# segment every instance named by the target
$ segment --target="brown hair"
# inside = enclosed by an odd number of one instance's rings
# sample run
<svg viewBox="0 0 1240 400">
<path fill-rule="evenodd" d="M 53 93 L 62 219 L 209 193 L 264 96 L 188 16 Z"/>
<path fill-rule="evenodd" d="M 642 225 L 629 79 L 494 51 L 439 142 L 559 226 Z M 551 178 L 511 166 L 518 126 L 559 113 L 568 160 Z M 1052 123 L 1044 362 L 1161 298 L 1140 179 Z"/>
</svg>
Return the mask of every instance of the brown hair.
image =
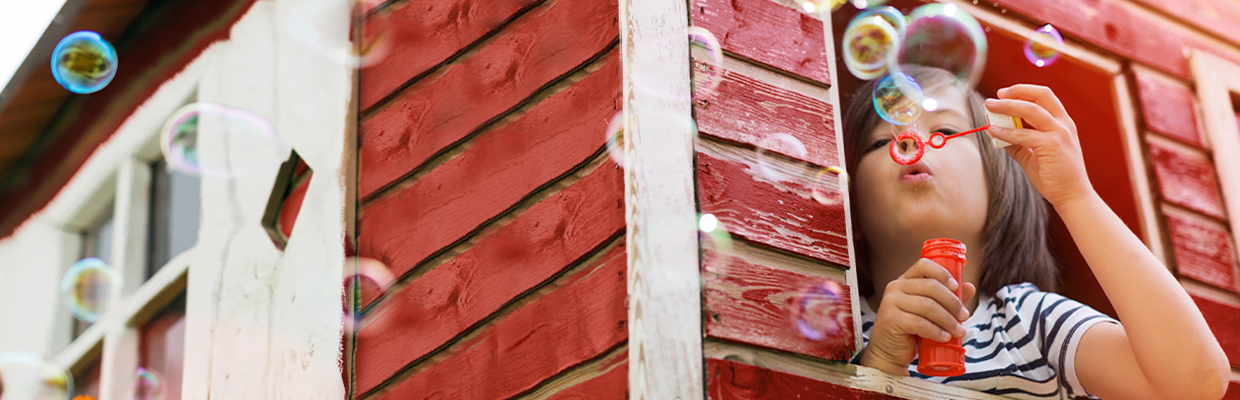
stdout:
<svg viewBox="0 0 1240 400">
<path fill-rule="evenodd" d="M 971 136 L 979 148 L 989 192 L 987 219 L 982 234 L 982 271 L 978 293 L 993 294 L 1006 285 L 1030 282 L 1045 291 L 1056 291 L 1058 284 L 1058 269 L 1048 247 L 1047 225 L 1048 215 L 1044 201 L 1029 182 L 1020 166 L 1001 149 L 995 147 L 988 135 L 976 134 Z M 873 108 L 870 94 L 879 81 L 875 80 L 863 85 L 845 107 L 843 117 L 844 142 L 848 174 L 854 177 L 859 161 L 867 148 L 866 138 L 882 121 Z M 867 296 L 873 294 L 874 288 L 870 276 L 865 238 L 863 234 L 854 236 L 860 295 Z M 955 77 L 943 69 L 907 65 L 903 71 L 925 87 L 955 82 Z M 968 111 L 974 126 L 983 126 L 988 122 L 982 96 L 974 90 L 967 90 Z M 862 232 L 857 224 L 858 218 L 853 218 L 853 232 Z M 858 202 L 852 202 L 852 214 L 857 215 Z"/>
</svg>

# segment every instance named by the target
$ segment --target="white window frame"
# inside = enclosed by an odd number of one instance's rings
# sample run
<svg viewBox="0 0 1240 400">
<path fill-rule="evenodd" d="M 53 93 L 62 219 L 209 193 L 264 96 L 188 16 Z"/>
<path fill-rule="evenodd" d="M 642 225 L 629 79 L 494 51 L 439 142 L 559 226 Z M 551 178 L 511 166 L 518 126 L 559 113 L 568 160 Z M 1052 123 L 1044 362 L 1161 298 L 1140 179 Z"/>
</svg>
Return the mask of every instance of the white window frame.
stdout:
<svg viewBox="0 0 1240 400">
<path fill-rule="evenodd" d="M 1240 231 L 1240 156 L 1240 126 L 1237 121 L 1233 96 L 1240 96 L 1240 66 L 1205 51 L 1194 49 L 1189 58 L 1191 72 L 1195 82 L 1204 126 L 1203 144 L 1212 152 L 1213 160 L 1230 229 L 1233 236 Z"/>
<path fill-rule="evenodd" d="M 131 115 L 111 138 L 100 147 L 74 175 L 40 217 L 52 221 L 64 221 L 56 225 L 65 233 L 78 236 L 103 214 L 103 205 L 113 204 L 112 255 L 106 262 L 118 270 L 124 281 L 119 299 L 102 319 L 88 328 L 52 358 L 53 363 L 77 374 L 97 361 L 100 374 L 99 400 L 132 399 L 136 371 L 139 366 L 141 328 L 187 288 L 187 277 L 194 248 L 189 249 L 174 257 L 148 279 L 146 274 L 152 164 L 162 156 L 159 150 L 159 132 L 167 116 L 192 98 L 203 69 L 200 60 L 182 74 L 162 87 L 140 108 Z M 80 259 L 82 240 L 75 240 L 64 251 L 68 260 Z M 55 327 L 67 336 L 72 317 L 63 311 Z"/>
</svg>

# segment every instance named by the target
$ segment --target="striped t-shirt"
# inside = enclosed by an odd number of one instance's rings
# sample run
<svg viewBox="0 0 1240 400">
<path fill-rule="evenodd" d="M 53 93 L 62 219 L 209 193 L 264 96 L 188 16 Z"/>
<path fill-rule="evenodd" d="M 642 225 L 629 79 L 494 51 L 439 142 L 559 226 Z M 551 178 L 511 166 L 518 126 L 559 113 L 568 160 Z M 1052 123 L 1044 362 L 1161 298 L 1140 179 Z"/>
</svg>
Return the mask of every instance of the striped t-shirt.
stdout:
<svg viewBox="0 0 1240 400">
<path fill-rule="evenodd" d="M 1120 323 L 1085 305 L 1057 294 L 1039 291 L 1031 282 L 1003 287 L 992 296 L 981 295 L 976 311 L 963 323 L 967 331 L 962 339 L 966 355 L 966 373 L 953 377 L 932 377 L 917 373 L 918 359 L 914 359 L 909 368 L 910 375 L 914 377 L 1017 399 L 1070 399 L 1077 396 L 1094 397 L 1083 389 L 1074 369 L 1074 354 L 1082 336 L 1094 324 L 1102 322 Z M 867 345 L 875 315 L 866 301 L 861 301 L 863 340 Z"/>
</svg>

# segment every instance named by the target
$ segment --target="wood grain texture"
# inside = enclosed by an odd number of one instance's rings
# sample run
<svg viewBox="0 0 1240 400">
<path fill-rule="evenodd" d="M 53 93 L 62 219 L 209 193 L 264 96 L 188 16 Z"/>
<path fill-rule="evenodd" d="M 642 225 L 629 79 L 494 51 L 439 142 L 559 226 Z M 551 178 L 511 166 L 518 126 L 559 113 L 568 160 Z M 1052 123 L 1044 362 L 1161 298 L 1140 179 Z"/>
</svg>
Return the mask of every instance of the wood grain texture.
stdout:
<svg viewBox="0 0 1240 400">
<path fill-rule="evenodd" d="M 628 364 L 627 359 L 623 359 L 618 365 L 605 366 L 608 370 L 602 374 L 565 390 L 559 392 L 548 398 L 552 400 L 628 400 Z"/>
<path fill-rule="evenodd" d="M 695 102 L 696 121 L 700 132 L 711 136 L 756 146 L 772 135 L 779 133 L 791 134 L 804 145 L 806 152 L 805 160 L 823 166 L 839 165 L 832 105 L 823 100 L 813 98 L 778 87 L 732 70 L 724 70 L 724 77 L 715 96 Z"/>
<path fill-rule="evenodd" d="M 405 2 L 369 16 L 364 26 L 366 38 L 384 34 L 392 51 L 375 64 L 364 67 L 359 75 L 361 109 L 367 110 L 411 79 L 435 67 L 489 34 L 504 27 L 513 17 L 539 4 L 544 0 L 504 0 L 492 1 L 470 0 L 449 0 L 451 1 Z"/>
<path fill-rule="evenodd" d="M 842 270 L 822 272 L 826 275 L 835 275 L 832 279 L 821 275 L 812 275 L 780 267 L 777 259 L 767 256 L 765 260 L 745 256 L 740 252 L 722 252 L 707 248 L 704 252 L 703 267 L 703 293 L 706 316 L 706 335 L 825 359 L 847 361 L 855 351 L 851 298 Z M 845 323 L 838 326 L 838 330 L 819 340 L 810 340 L 799 331 L 794 318 L 802 295 L 827 280 L 836 281 L 845 292 L 837 294 L 842 301 L 836 304 L 842 311 Z"/>
<path fill-rule="evenodd" d="M 704 399 L 702 343 L 701 283 L 694 183 L 694 141 L 697 133 L 690 123 L 693 118 L 690 47 L 687 39 L 690 14 L 687 1 L 643 0 L 624 0 L 620 2 L 622 56 L 624 75 L 624 98 L 626 242 L 629 246 L 627 292 L 629 347 L 629 394 L 633 400 Z"/>
<path fill-rule="evenodd" d="M 1231 42 L 1235 45 L 1240 45 L 1240 32 L 1234 28 L 1240 25 L 1240 3 L 1227 0 L 1134 0 L 1143 4 L 1158 12 L 1179 20 L 1182 23 L 1204 30 Z"/>
<path fill-rule="evenodd" d="M 1222 201 L 1219 194 L 1218 184 L 1213 164 L 1204 154 L 1157 140 L 1148 140 L 1149 149 L 1154 171 L 1164 200 L 1202 213 L 1220 219 L 1225 219 Z"/>
<path fill-rule="evenodd" d="M 1231 236 L 1224 227 L 1208 223 L 1191 216 L 1168 210 L 1163 213 L 1166 217 L 1178 271 L 1182 275 L 1233 292 L 1237 291 L 1236 271 L 1233 247 L 1231 243 Z"/>
<path fill-rule="evenodd" d="M 1203 315 L 1233 367 L 1240 367 L 1240 309 L 1232 304 L 1227 304 L 1190 293 L 1190 295 Z"/>
<path fill-rule="evenodd" d="M 620 95 L 619 62 L 613 54 L 605 67 L 565 90 L 545 100 L 515 122 L 481 134 L 464 153 L 433 170 L 407 187 L 364 206 L 358 217 L 359 255 L 381 260 L 398 275 L 405 273 L 424 258 L 457 241 L 484 223 L 517 203 L 535 189 L 570 171 L 590 158 L 604 147 L 603 127 L 616 111 L 616 102 Z"/>
<path fill-rule="evenodd" d="M 1139 102 L 1146 126 L 1151 130 L 1199 147 L 1201 142 L 1197 120 L 1197 111 L 1194 101 L 1195 95 L 1188 86 L 1158 76 L 1143 69 L 1134 69 Z"/>
<path fill-rule="evenodd" d="M 379 305 L 380 314 L 372 319 L 359 331 L 355 349 L 356 386 L 362 391 L 370 390 L 408 364 L 435 350 L 502 308 L 508 302 L 553 277 L 565 268 L 582 259 L 616 237 L 624 228 L 622 176 L 614 164 L 605 164 L 590 175 L 520 214 L 510 223 L 483 238 L 474 247 L 413 281 Z"/>
<path fill-rule="evenodd" d="M 482 330 L 478 335 L 448 348 L 446 357 L 400 380 L 384 392 L 367 398 L 388 399 L 494 399 L 508 398 L 532 389 L 541 382 L 576 365 L 599 356 L 624 343 L 627 336 L 625 301 L 625 250 L 622 245 L 614 248 L 597 262 L 557 282 L 557 288 Z"/>
<path fill-rule="evenodd" d="M 710 358 L 707 362 L 707 383 L 708 399 L 714 400 L 785 399 L 808 398 L 814 399 L 845 400 L 898 399 L 892 396 L 830 383 L 784 372 L 764 368 L 735 361 Z"/>
<path fill-rule="evenodd" d="M 615 0 L 560 1 L 556 0 L 530 12 L 515 22 L 516 26 L 470 56 L 409 88 L 396 100 L 360 125 L 361 156 L 359 187 L 359 197 L 364 198 L 416 168 L 449 145 L 462 139 L 499 115 L 516 106 L 554 80 L 604 52 L 615 42 L 617 33 Z M 594 119 L 588 125 L 605 124 L 606 119 Z"/>
<path fill-rule="evenodd" d="M 742 237 L 748 241 L 832 263 L 844 268 L 850 264 L 843 205 L 823 205 L 812 199 L 809 187 L 798 182 L 773 182 L 757 172 L 757 161 L 753 151 L 703 141 L 698 154 L 698 187 L 701 212 L 714 214 L 732 235 Z"/>
<path fill-rule="evenodd" d="M 1238 59 L 1234 52 L 1157 16 L 1136 10 L 1132 5 L 1116 0 L 1102 0 L 1086 2 L 1067 0 L 1004 0 L 1001 6 L 1039 21 L 1052 24 L 1064 34 L 1114 52 L 1124 57 L 1139 61 L 1181 78 L 1191 79 L 1186 56 L 1188 50 L 1194 48 L 1205 49 L 1233 60 Z"/>
<path fill-rule="evenodd" d="M 693 0 L 690 5 L 693 25 L 704 28 L 712 32 L 724 50 L 767 65 L 780 70 L 829 86 L 831 83 L 823 31 L 823 21 L 793 9 L 768 0 Z"/>
</svg>

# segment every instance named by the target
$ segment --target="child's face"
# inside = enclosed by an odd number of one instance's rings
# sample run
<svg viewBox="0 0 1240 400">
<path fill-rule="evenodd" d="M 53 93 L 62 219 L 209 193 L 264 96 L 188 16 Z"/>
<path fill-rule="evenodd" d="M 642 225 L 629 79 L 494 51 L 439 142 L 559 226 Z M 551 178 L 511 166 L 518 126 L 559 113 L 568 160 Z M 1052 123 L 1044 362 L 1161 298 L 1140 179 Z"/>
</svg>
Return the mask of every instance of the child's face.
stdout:
<svg viewBox="0 0 1240 400">
<path fill-rule="evenodd" d="M 978 240 L 986 220 L 988 204 L 988 192 L 979 149 L 972 134 L 950 140 L 940 149 L 926 147 L 924 155 L 918 163 L 905 167 L 894 162 L 887 151 L 893 135 L 891 126 L 884 121 L 867 135 L 866 147 L 854 176 L 854 201 L 858 203 L 860 227 L 872 247 L 881 248 L 886 244 L 907 246 L 913 244 L 920 246 L 922 240 L 940 237 L 951 238 L 968 242 Z M 916 122 L 917 133 L 926 143 L 935 131 L 948 135 L 975 128 L 968 117 L 966 97 L 962 91 L 950 85 L 933 94 L 940 107 L 936 112 L 924 112 Z"/>
</svg>

